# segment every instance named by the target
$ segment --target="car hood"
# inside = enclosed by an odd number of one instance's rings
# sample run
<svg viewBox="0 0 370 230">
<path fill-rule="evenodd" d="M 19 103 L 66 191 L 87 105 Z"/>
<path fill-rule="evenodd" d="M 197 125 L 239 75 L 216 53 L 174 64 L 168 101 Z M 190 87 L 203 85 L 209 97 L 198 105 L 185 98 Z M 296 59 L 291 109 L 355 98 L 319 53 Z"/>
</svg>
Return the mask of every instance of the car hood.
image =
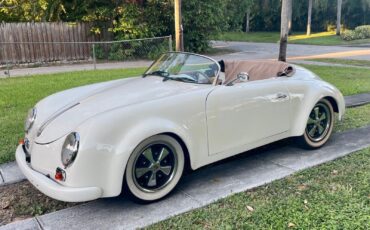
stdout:
<svg viewBox="0 0 370 230">
<path fill-rule="evenodd" d="M 164 82 L 162 77 L 151 76 L 146 78 L 138 77 L 112 81 L 80 87 L 58 93 L 45 98 L 36 105 L 37 109 L 37 118 L 32 131 L 31 136 L 33 136 L 37 143 L 42 144 L 50 143 L 73 131 L 82 123 L 88 119 L 102 112 L 122 107 L 145 102 L 184 93 L 188 93 L 206 87 L 210 87 L 210 85 L 200 85 L 169 80 Z"/>
</svg>

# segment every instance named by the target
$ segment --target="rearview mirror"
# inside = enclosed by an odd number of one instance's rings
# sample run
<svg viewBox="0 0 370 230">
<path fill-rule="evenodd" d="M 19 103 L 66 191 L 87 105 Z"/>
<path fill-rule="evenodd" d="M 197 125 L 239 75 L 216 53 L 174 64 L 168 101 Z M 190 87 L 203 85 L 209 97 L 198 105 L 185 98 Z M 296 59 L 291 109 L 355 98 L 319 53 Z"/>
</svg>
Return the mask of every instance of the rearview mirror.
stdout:
<svg viewBox="0 0 370 230">
<path fill-rule="evenodd" d="M 234 84 L 234 82 L 238 81 L 242 82 L 246 82 L 249 81 L 249 74 L 246 72 L 240 72 L 235 79 L 228 83 L 227 86 L 230 86 Z"/>
</svg>

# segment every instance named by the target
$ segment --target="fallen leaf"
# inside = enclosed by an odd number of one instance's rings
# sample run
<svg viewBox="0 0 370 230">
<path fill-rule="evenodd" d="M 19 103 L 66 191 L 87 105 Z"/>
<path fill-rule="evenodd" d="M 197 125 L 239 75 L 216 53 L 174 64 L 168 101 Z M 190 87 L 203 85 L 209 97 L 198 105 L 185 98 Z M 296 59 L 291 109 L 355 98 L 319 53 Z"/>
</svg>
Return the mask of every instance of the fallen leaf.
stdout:
<svg viewBox="0 0 370 230">
<path fill-rule="evenodd" d="M 307 185 L 303 184 L 300 185 L 296 188 L 300 191 L 306 190 L 307 189 Z"/>
<path fill-rule="evenodd" d="M 249 211 L 252 212 L 254 211 L 254 208 L 248 205 L 246 206 Z"/>
<path fill-rule="evenodd" d="M 1 208 L 3 209 L 7 209 L 10 205 L 10 201 L 5 201 L 1 203 Z"/>
<path fill-rule="evenodd" d="M 288 225 L 288 228 L 291 228 L 297 226 L 295 224 L 290 222 Z"/>
</svg>

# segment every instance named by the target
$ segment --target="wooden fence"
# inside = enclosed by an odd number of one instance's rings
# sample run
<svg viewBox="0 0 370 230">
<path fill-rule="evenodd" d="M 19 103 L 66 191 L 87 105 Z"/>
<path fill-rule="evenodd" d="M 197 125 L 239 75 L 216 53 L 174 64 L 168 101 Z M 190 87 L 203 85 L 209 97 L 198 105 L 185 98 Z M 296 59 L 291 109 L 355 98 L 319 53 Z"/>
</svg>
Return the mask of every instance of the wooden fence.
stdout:
<svg viewBox="0 0 370 230">
<path fill-rule="evenodd" d="M 104 32 L 102 36 L 95 36 L 90 31 L 91 26 L 86 23 L 74 23 L 74 24 L 62 22 L 51 23 L 0 23 L 0 64 L 11 63 L 11 64 L 28 63 L 39 63 L 60 61 L 86 60 L 92 58 L 92 44 L 90 42 L 101 40 L 111 40 L 111 36 L 108 32 Z"/>
</svg>

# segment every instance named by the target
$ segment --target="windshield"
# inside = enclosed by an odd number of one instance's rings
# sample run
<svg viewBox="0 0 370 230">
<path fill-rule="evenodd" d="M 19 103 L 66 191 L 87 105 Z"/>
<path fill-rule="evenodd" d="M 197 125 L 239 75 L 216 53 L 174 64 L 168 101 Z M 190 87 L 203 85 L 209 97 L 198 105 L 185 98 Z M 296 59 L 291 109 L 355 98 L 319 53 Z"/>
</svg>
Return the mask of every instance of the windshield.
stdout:
<svg viewBox="0 0 370 230">
<path fill-rule="evenodd" d="M 216 78 L 220 70 L 218 63 L 211 59 L 206 57 L 194 54 L 188 53 L 183 53 L 171 52 L 162 55 L 158 60 L 154 62 L 152 66 L 147 70 L 144 76 L 153 75 L 160 76 L 164 78 L 164 80 L 175 80 L 185 82 L 201 84 L 212 84 Z"/>
</svg>

